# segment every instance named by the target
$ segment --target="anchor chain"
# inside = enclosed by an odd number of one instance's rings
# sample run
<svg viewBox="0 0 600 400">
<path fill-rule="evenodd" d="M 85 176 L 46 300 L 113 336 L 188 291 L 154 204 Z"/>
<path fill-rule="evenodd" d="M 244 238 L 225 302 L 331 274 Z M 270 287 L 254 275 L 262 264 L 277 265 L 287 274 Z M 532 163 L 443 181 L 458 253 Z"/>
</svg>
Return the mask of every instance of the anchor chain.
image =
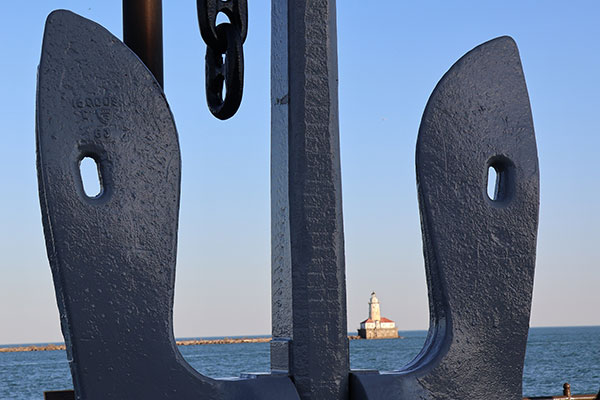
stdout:
<svg viewBox="0 0 600 400">
<path fill-rule="evenodd" d="M 207 45 L 205 60 L 205 81 L 207 103 L 210 111 L 218 119 L 225 120 L 233 116 L 237 111 L 241 102 L 243 90 L 244 63 L 243 58 L 243 47 L 247 34 L 247 0 L 197 0 L 197 11 L 201 36 Z M 226 22 L 216 25 L 217 16 L 221 11 L 228 17 L 230 22 Z"/>
</svg>

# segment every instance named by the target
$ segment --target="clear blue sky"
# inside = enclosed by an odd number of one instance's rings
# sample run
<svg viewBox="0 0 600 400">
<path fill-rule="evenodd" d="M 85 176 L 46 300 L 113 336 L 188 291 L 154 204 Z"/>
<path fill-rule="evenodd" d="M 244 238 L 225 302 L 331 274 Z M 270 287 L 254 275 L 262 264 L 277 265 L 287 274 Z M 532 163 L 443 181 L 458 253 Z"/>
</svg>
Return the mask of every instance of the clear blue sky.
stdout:
<svg viewBox="0 0 600 400">
<path fill-rule="evenodd" d="M 426 100 L 442 75 L 463 54 L 480 43 L 501 35 L 511 35 L 519 46 L 533 110 L 540 160 L 541 182 L 541 212 L 532 320 L 532 326 L 600 325 L 600 273 L 598 252 L 600 216 L 599 124 L 600 92 L 600 3 L 596 1 L 525 1 L 481 2 L 471 1 L 373 2 L 342 0 L 338 1 L 338 32 L 340 115 L 349 323 L 352 331 L 366 315 L 369 293 L 376 289 L 384 316 L 396 320 L 400 329 L 427 329 L 428 313 L 415 182 L 414 155 L 417 131 Z M 266 334 L 270 332 L 269 81 L 270 3 L 264 0 L 249 0 L 249 35 L 245 46 L 246 86 L 241 111 L 227 123 L 215 120 L 207 110 L 204 97 L 204 47 L 198 31 L 194 1 L 164 1 L 165 90 L 179 129 L 183 164 L 179 246 L 175 306 L 175 336 Z M 55 8 L 67 8 L 95 21 L 122 38 L 120 1 L 42 0 L 4 3 L 0 46 L 2 144 L 0 154 L 0 344 L 62 340 L 51 275 L 45 252 L 37 193 L 34 138 L 35 82 L 45 16 Z M 212 315 L 217 304 L 223 314 Z"/>
</svg>

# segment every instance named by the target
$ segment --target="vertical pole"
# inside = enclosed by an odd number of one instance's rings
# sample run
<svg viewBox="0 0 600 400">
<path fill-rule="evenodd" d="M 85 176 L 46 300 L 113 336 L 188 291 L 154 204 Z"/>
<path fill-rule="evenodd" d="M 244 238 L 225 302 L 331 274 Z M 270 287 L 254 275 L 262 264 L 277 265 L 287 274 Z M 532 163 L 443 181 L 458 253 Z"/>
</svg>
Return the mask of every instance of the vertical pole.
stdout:
<svg viewBox="0 0 600 400">
<path fill-rule="evenodd" d="M 569 383 L 565 383 L 563 386 L 563 395 L 567 397 L 569 398 L 567 399 L 571 399 L 571 388 Z"/>
<path fill-rule="evenodd" d="M 123 23 L 124 43 L 137 55 L 153 74 L 160 86 L 164 88 L 163 73 L 163 52 L 162 17 L 162 0 L 123 0 Z"/>
<path fill-rule="evenodd" d="M 273 371 L 286 371 L 291 375 L 302 400 L 347 399 L 349 364 L 347 329 L 345 278 L 338 114 L 336 23 L 335 0 L 272 0 L 272 140 L 271 173 L 272 239 L 272 306 L 273 340 L 271 350 Z"/>
</svg>

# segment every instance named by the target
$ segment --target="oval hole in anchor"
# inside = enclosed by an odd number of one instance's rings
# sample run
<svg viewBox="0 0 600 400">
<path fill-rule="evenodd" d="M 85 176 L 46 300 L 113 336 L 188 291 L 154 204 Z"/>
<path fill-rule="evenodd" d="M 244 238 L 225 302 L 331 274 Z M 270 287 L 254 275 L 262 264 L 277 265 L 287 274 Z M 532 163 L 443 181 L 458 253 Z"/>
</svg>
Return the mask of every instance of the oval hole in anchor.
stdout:
<svg viewBox="0 0 600 400">
<path fill-rule="evenodd" d="M 90 198 L 97 198 L 101 196 L 102 192 L 102 178 L 99 165 L 95 159 L 89 156 L 84 156 L 81 160 L 79 164 L 81 178 L 85 194 Z"/>
<path fill-rule="evenodd" d="M 492 166 L 488 166 L 488 170 L 487 193 L 489 198 L 494 201 L 496 199 L 498 183 L 498 175 L 496 169 Z"/>
<path fill-rule="evenodd" d="M 495 203 L 506 203 L 511 199 L 514 191 L 514 165 L 511 160 L 504 156 L 494 156 L 488 161 L 487 168 L 487 195 L 489 199 Z"/>
</svg>

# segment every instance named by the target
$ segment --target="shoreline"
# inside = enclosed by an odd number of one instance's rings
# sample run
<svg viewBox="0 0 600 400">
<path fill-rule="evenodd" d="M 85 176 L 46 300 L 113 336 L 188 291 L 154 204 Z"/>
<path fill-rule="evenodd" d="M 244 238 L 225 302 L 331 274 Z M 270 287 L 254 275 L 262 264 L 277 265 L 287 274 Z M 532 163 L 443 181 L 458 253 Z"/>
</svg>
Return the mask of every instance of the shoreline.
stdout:
<svg viewBox="0 0 600 400">
<path fill-rule="evenodd" d="M 176 340 L 176 345 L 181 346 L 207 345 L 222 344 L 256 343 L 267 343 L 271 341 L 271 337 L 249 338 L 226 338 L 212 339 L 202 339 L 180 340 Z M 0 347 L 0 353 L 19 352 L 46 351 L 66 350 L 66 346 L 63 344 L 49 344 L 45 345 L 34 345 L 22 346 Z M 360 336 L 348 336 L 348 340 L 355 340 L 360 339 Z"/>
</svg>

